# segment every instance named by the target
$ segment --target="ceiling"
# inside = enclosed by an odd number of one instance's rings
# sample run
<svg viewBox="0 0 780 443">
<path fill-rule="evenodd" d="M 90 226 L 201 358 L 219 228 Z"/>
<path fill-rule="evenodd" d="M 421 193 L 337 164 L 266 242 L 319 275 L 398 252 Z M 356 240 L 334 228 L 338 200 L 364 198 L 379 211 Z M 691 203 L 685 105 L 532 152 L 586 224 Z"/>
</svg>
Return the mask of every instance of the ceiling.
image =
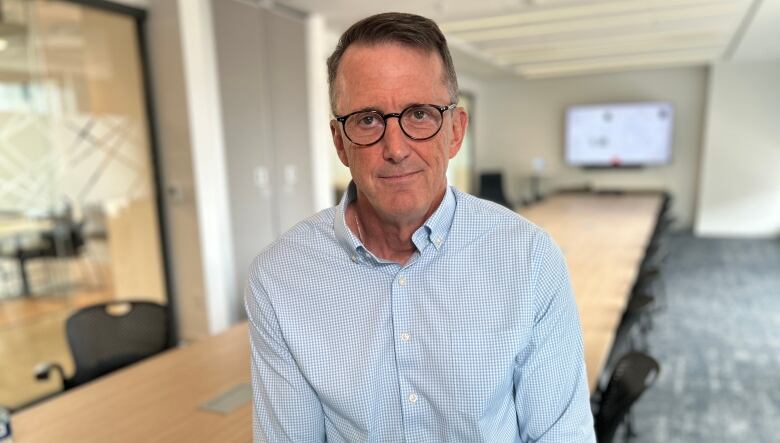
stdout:
<svg viewBox="0 0 780 443">
<path fill-rule="evenodd" d="M 273 0 L 275 4 L 323 16 L 329 29 L 338 34 L 360 18 L 392 8 L 399 11 L 417 13 L 434 19 L 446 34 L 459 70 L 465 65 L 477 74 L 508 73 L 529 79 L 678 66 L 699 66 L 735 59 L 737 53 L 748 53 L 748 59 L 780 58 L 780 0 L 446 0 L 395 0 L 392 4 L 343 0 Z M 748 50 L 741 47 L 749 43 Z"/>
<path fill-rule="evenodd" d="M 334 41 L 349 25 L 366 16 L 392 9 L 425 15 L 437 21 L 447 36 L 458 71 L 482 77 L 517 76 L 530 79 L 679 66 L 701 66 L 723 61 L 780 60 L 780 0 L 394 0 L 391 4 L 350 0 L 238 0 L 285 7 L 323 17 Z M 0 24 L 0 70 L 5 75 L 30 71 L 29 56 L 24 44 L 28 38 L 25 26 L 17 25 L 13 19 L 26 3 L 22 0 L 1 0 L 5 19 Z M 62 54 L 78 50 L 80 18 L 70 16 L 66 7 L 49 2 L 38 10 L 56 24 L 38 39 L 38 44 Z M 148 6 L 148 2 L 161 0 L 119 0 L 137 6 Z"/>
</svg>

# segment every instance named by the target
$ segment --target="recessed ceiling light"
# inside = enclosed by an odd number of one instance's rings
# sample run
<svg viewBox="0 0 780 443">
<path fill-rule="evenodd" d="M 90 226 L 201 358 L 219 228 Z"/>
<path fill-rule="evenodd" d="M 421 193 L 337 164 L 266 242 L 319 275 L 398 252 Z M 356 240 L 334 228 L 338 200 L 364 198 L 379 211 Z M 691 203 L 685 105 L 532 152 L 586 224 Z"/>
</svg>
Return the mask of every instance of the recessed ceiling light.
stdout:
<svg viewBox="0 0 780 443">
<path fill-rule="evenodd" d="M 5 39 L 0 38 L 0 51 L 2 51 L 8 48 L 9 44 L 7 40 Z"/>
</svg>

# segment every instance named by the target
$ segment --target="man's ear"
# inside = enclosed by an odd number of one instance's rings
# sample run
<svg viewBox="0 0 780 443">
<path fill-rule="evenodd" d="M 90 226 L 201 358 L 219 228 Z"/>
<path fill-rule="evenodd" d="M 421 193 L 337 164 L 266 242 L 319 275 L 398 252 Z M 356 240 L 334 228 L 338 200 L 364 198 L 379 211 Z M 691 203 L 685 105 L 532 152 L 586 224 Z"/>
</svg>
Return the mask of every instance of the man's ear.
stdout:
<svg viewBox="0 0 780 443">
<path fill-rule="evenodd" d="M 334 119 L 330 121 L 330 127 L 332 135 L 333 142 L 340 160 L 346 167 L 349 167 L 349 161 L 345 151 L 344 144 L 344 139 L 342 134 L 340 130 L 339 122 Z"/>
<path fill-rule="evenodd" d="M 461 107 L 454 108 L 451 113 L 452 121 L 452 131 L 449 149 L 449 158 L 452 159 L 458 152 L 463 142 L 468 124 L 468 115 L 465 109 Z"/>
</svg>

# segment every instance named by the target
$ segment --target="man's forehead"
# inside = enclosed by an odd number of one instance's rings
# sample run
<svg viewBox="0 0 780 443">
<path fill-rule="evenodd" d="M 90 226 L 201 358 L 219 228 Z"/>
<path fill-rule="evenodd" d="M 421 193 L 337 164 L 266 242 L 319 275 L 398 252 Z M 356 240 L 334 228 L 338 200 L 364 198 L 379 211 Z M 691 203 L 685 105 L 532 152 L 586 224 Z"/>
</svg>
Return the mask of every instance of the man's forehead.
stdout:
<svg viewBox="0 0 780 443">
<path fill-rule="evenodd" d="M 342 99 L 349 98 L 351 103 L 357 94 L 364 100 L 374 93 L 380 95 L 393 92 L 396 98 L 402 101 L 407 97 L 409 104 L 418 103 L 424 99 L 429 101 L 447 92 L 442 59 L 436 51 L 393 43 L 380 43 L 378 44 L 353 44 L 346 50 L 339 66 L 336 78 L 336 96 Z M 375 103 L 353 103 L 349 105 L 366 106 L 375 106 Z M 419 97 L 422 92 L 427 97 Z"/>
<path fill-rule="evenodd" d="M 432 76 L 439 76 L 443 71 L 443 61 L 437 52 L 420 48 L 391 43 L 369 44 L 354 44 L 347 48 L 342 57 L 337 73 L 337 77 L 357 71 L 362 75 L 373 73 L 381 74 L 392 70 L 399 71 L 409 69 L 418 74 L 428 74 Z"/>
<path fill-rule="evenodd" d="M 371 43 L 357 42 L 350 45 L 343 54 L 342 59 L 346 58 L 350 54 L 360 53 L 375 54 L 381 54 L 390 52 L 395 53 L 406 53 L 412 56 L 421 57 L 433 57 L 441 61 L 438 52 L 433 49 L 420 47 L 393 41 L 379 42 Z"/>
</svg>

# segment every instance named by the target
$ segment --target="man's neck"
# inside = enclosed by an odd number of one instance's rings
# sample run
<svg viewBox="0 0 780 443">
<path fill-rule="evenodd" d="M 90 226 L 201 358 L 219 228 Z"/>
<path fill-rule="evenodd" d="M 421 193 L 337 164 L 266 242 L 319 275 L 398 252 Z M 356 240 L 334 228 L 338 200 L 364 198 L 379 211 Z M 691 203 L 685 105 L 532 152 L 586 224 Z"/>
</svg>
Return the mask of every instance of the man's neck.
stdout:
<svg viewBox="0 0 780 443">
<path fill-rule="evenodd" d="M 416 249 L 411 237 L 425 222 L 440 204 L 443 199 L 443 194 L 441 198 L 422 216 L 417 217 L 390 219 L 384 219 L 366 202 L 353 201 L 347 208 L 346 216 L 347 224 L 350 228 L 360 239 L 364 246 L 376 256 L 385 260 L 396 262 L 403 265 L 411 258 Z"/>
</svg>

